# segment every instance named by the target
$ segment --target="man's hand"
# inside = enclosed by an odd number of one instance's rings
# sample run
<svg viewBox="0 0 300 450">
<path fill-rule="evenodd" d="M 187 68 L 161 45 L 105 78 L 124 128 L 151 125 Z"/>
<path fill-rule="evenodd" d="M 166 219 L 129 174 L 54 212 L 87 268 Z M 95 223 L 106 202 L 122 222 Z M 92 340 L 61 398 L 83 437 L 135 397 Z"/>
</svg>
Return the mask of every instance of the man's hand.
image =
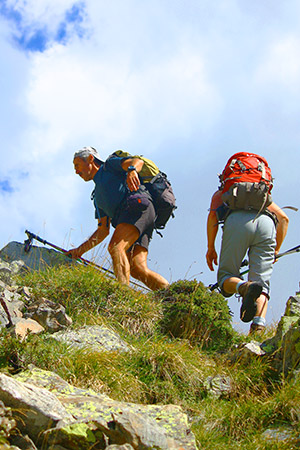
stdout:
<svg viewBox="0 0 300 450">
<path fill-rule="evenodd" d="M 72 249 L 66 252 L 66 255 L 73 259 L 77 259 L 81 257 L 82 253 L 79 249 L 80 248 L 76 248 Z"/>
<path fill-rule="evenodd" d="M 218 263 L 218 257 L 216 252 L 214 248 L 209 248 L 207 251 L 206 255 L 206 259 L 207 263 L 208 266 L 211 271 L 214 271 L 214 267 L 213 264 L 217 265 Z"/>
<path fill-rule="evenodd" d="M 138 174 L 136 170 L 132 170 L 127 173 L 127 176 L 126 181 L 130 191 L 137 191 L 140 185 L 140 180 Z"/>
</svg>

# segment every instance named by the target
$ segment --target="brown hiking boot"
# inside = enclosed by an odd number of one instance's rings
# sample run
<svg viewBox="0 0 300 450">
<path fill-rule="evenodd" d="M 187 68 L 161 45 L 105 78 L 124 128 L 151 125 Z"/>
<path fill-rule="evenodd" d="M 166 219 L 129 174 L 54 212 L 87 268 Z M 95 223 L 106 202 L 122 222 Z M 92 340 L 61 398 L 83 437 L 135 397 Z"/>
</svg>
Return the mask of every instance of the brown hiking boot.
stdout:
<svg viewBox="0 0 300 450">
<path fill-rule="evenodd" d="M 250 327 L 249 334 L 249 335 L 258 334 L 263 334 L 265 330 L 265 326 L 264 325 L 260 325 L 258 324 L 252 323 Z"/>
<path fill-rule="evenodd" d="M 262 287 L 259 283 L 255 282 L 246 282 L 241 284 L 237 292 L 242 296 L 242 305 L 240 311 L 240 317 L 243 322 L 250 322 L 254 318 L 256 311 L 256 299 L 260 296 L 262 291 Z"/>
</svg>

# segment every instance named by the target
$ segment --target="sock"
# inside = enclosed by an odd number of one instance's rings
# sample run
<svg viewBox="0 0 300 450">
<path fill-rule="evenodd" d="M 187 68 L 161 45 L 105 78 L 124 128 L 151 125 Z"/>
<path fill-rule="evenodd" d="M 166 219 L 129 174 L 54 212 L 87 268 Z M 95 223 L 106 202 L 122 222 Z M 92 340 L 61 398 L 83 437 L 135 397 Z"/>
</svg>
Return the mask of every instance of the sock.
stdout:
<svg viewBox="0 0 300 450">
<path fill-rule="evenodd" d="M 255 316 L 253 319 L 253 324 L 265 326 L 266 324 L 266 319 L 260 316 Z"/>
<path fill-rule="evenodd" d="M 241 285 L 245 283 L 245 281 L 241 280 L 243 281 L 238 282 L 236 286 L 236 291 L 238 294 L 238 290 Z"/>
</svg>

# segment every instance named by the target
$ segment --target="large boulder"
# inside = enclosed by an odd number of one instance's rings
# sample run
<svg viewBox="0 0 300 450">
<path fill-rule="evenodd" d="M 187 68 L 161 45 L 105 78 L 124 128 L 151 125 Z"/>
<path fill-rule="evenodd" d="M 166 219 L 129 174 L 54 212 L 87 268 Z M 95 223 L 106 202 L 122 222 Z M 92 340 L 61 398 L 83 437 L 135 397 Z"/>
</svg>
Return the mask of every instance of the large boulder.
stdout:
<svg viewBox="0 0 300 450">
<path fill-rule="evenodd" d="M 173 405 L 145 405 L 121 402 L 113 400 L 106 395 L 97 393 L 91 390 L 80 389 L 70 385 L 56 374 L 36 368 L 30 367 L 28 371 L 16 375 L 13 380 L 21 384 L 33 386 L 42 391 L 47 389 L 56 399 L 62 406 L 70 416 L 63 418 L 51 427 L 40 428 L 42 440 L 51 448 L 80 449 L 96 448 L 103 449 L 103 442 L 118 445 L 130 444 L 135 450 L 160 449 L 165 450 L 174 449 L 197 450 L 195 439 L 189 428 L 187 417 L 180 407 Z"/>
<path fill-rule="evenodd" d="M 26 250 L 26 245 L 15 241 L 11 241 L 13 242 L 8 243 L 4 248 L 0 250 L 0 258 L 4 261 L 11 263 L 15 261 L 22 261 L 25 269 L 40 270 L 44 270 L 48 267 L 64 264 L 71 264 L 72 260 L 64 254 L 53 249 L 49 249 L 45 247 L 36 246 L 32 246 L 28 252 Z"/>
</svg>

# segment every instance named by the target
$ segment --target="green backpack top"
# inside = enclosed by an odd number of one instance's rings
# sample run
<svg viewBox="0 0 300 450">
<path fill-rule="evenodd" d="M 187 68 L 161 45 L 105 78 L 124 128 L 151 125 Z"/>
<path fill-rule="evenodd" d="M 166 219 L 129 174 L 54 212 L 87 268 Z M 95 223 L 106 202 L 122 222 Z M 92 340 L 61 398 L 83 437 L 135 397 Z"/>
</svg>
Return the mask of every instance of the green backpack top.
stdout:
<svg viewBox="0 0 300 450">
<path fill-rule="evenodd" d="M 138 155 L 132 155 L 129 153 L 122 150 L 118 150 L 113 153 L 114 156 L 117 156 L 123 158 L 136 158 L 140 159 L 144 161 L 144 164 L 141 171 L 139 173 L 140 178 L 141 178 L 143 183 L 148 183 L 160 172 L 159 169 L 153 161 L 142 156 Z"/>
</svg>

